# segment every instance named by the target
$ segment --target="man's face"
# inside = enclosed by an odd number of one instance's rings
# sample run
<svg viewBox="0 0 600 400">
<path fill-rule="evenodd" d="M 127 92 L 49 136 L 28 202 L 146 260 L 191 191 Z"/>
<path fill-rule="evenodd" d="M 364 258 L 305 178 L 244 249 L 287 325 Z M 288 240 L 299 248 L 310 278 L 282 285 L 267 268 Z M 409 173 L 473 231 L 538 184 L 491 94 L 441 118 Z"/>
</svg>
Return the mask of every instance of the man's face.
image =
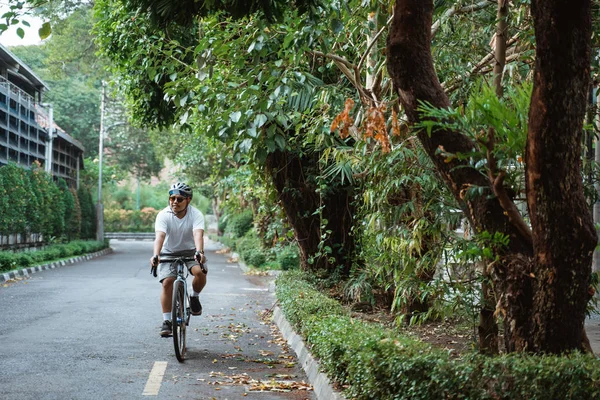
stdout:
<svg viewBox="0 0 600 400">
<path fill-rule="evenodd" d="M 178 212 L 186 208 L 190 200 L 189 198 L 181 195 L 173 195 L 169 197 L 169 203 L 173 211 Z"/>
</svg>

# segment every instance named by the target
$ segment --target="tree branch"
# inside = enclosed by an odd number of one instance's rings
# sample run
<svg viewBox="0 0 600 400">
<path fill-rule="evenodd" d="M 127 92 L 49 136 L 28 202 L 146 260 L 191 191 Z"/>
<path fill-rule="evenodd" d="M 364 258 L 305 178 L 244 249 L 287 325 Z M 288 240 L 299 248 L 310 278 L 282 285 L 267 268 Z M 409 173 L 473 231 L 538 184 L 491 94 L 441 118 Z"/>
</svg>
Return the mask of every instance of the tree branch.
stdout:
<svg viewBox="0 0 600 400">
<path fill-rule="evenodd" d="M 460 2 L 456 4 L 450 8 L 432 25 L 431 30 L 431 37 L 433 38 L 436 34 L 440 27 L 443 20 L 446 20 L 455 15 L 464 14 L 477 11 L 496 3 L 495 1 L 491 0 L 483 0 L 477 3 L 462 7 L 458 7 Z"/>
<path fill-rule="evenodd" d="M 495 57 L 495 50 L 492 50 L 485 56 L 465 75 L 458 76 L 455 80 L 450 83 L 446 81 L 441 84 L 444 89 L 446 93 L 452 92 L 463 81 L 468 77 L 473 75 L 486 67 L 489 67 L 490 63 Z M 511 56 L 506 58 L 505 63 L 512 61 L 516 59 L 518 55 L 516 53 L 519 48 L 516 46 L 508 50 L 507 50 L 507 54 L 511 54 Z M 512 37 L 506 43 L 506 48 L 508 48 L 517 42 L 518 34 L 516 34 Z"/>
<path fill-rule="evenodd" d="M 370 51 L 377 41 L 377 40 L 382 33 L 387 29 L 393 18 L 393 12 L 392 14 L 389 18 L 386 23 L 377 33 L 372 39 L 372 40 L 360 60 L 357 66 L 358 69 L 360 69 L 363 63 L 364 63 L 368 56 Z"/>
<path fill-rule="evenodd" d="M 349 80 L 359 93 L 361 99 L 368 100 L 373 102 L 377 101 L 373 96 L 367 92 L 360 82 L 360 77 L 358 68 L 344 58 L 330 53 L 326 54 L 316 50 L 311 52 L 313 55 L 333 60 L 336 65 L 340 70 Z"/>
</svg>

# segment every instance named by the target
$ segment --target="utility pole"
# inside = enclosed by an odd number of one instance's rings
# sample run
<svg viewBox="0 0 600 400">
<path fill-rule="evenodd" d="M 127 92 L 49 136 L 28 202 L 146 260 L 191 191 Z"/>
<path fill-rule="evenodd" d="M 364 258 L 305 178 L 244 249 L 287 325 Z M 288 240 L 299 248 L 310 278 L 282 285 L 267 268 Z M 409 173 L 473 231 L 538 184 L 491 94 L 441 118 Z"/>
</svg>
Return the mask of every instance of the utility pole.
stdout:
<svg viewBox="0 0 600 400">
<path fill-rule="evenodd" d="M 103 167 L 104 137 L 104 127 L 105 105 L 105 82 L 102 80 L 101 103 L 101 110 L 99 136 L 99 161 L 98 165 L 99 169 L 98 176 L 98 197 L 96 209 L 97 217 L 97 227 L 96 238 L 99 242 L 104 240 L 104 219 L 103 215 L 102 192 L 102 171 Z"/>
</svg>

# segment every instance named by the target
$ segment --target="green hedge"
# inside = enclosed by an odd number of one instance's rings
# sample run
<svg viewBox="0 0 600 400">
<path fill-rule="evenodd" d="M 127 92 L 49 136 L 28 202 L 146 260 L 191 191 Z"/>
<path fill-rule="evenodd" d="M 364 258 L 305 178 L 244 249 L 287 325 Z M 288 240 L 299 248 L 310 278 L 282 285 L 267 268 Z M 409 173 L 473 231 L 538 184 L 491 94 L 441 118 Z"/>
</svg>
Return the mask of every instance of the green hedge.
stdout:
<svg viewBox="0 0 600 400">
<path fill-rule="evenodd" d="M 575 400 L 600 398 L 600 361 L 593 356 L 576 353 L 563 356 L 546 356 L 522 354 L 510 354 L 497 357 L 489 357 L 473 353 L 458 357 L 451 357 L 449 353 L 421 342 L 400 336 L 392 330 L 351 318 L 340 304 L 316 290 L 314 286 L 306 282 L 301 272 L 286 272 L 278 277 L 276 293 L 283 312 L 288 320 L 304 338 L 328 375 L 340 384 L 345 385 L 348 397 L 355 399 L 501 399 L 544 400 L 548 399 Z"/>
<path fill-rule="evenodd" d="M 0 235 L 7 236 L 18 234 L 26 235 L 31 234 L 42 234 L 46 242 L 55 239 L 61 240 L 65 238 L 69 240 L 83 238 L 95 238 L 96 213 L 89 189 L 83 186 L 76 192 L 68 187 L 64 179 L 53 180 L 52 176 L 45 172 L 38 163 L 34 163 L 28 171 L 13 163 L 0 167 Z"/>
<path fill-rule="evenodd" d="M 0 252 L 0 271 L 8 271 L 16 269 L 26 268 L 35 265 L 43 264 L 57 260 L 94 252 L 101 250 L 108 247 L 108 243 L 101 241 L 91 241 L 78 240 L 65 244 L 58 244 L 45 247 L 41 250 L 17 252 L 4 251 Z"/>
</svg>

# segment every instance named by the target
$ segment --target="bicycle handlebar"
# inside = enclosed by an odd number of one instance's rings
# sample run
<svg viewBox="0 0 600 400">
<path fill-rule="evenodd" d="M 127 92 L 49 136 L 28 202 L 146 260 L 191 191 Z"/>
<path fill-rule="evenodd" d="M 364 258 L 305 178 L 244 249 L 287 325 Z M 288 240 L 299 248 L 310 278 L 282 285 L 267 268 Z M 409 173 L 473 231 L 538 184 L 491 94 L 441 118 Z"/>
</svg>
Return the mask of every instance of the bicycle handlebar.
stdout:
<svg viewBox="0 0 600 400">
<path fill-rule="evenodd" d="M 208 270 L 205 264 L 200 262 L 194 257 L 177 257 L 173 258 L 162 258 L 160 259 L 160 263 L 171 263 L 175 262 L 180 261 L 184 263 L 191 261 L 196 261 L 200 267 L 203 273 L 206 274 L 208 273 Z M 151 274 L 155 277 L 157 277 L 157 267 L 159 263 L 156 263 L 156 265 L 152 265 L 151 268 Z M 157 255 L 154 259 L 158 259 Z"/>
</svg>

